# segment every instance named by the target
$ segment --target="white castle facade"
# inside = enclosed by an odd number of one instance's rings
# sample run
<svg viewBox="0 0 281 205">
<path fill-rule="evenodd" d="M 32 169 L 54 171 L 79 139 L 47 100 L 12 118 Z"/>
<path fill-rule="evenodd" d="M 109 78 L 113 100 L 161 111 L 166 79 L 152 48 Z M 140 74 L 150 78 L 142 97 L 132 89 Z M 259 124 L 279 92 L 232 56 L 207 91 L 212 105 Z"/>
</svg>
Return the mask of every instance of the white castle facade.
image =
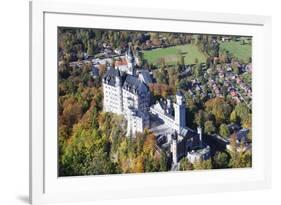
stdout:
<svg viewBox="0 0 281 205">
<path fill-rule="evenodd" d="M 185 121 L 186 113 L 185 104 L 184 99 L 182 93 L 178 92 L 176 95 L 176 101 L 172 106 L 171 99 L 167 99 L 166 103 L 156 102 L 156 104 L 152 105 L 150 108 L 151 113 L 156 115 L 161 119 L 165 122 L 164 123 L 172 129 L 177 131 L 179 133 L 181 129 L 182 128 L 186 126 L 186 119 Z M 174 111 L 174 116 L 173 114 Z"/>
<path fill-rule="evenodd" d="M 105 112 L 110 112 L 115 113 L 120 115 L 124 115 L 128 122 L 127 127 L 127 136 L 135 136 L 136 132 L 143 132 L 145 128 L 149 128 L 150 121 L 148 112 L 150 103 L 150 92 L 147 83 L 143 79 L 141 74 L 137 75 L 135 67 L 136 63 L 135 58 L 132 51 L 129 46 L 126 56 L 127 66 L 122 65 L 122 66 L 109 67 L 102 81 L 103 87 L 104 98 L 103 103 L 103 107 Z"/>
</svg>

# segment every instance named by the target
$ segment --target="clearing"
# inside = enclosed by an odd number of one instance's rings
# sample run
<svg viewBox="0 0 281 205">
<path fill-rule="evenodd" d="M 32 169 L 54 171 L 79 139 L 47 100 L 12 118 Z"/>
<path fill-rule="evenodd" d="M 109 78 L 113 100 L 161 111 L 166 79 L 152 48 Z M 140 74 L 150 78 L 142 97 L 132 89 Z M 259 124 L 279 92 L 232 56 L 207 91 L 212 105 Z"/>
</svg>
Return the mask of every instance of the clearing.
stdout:
<svg viewBox="0 0 281 205">
<path fill-rule="evenodd" d="M 148 61 L 150 63 L 157 64 L 155 65 L 162 63 L 160 62 L 164 60 L 166 64 L 171 65 L 176 65 L 178 61 L 179 63 L 180 61 L 181 55 L 186 57 L 185 58 L 185 64 L 192 64 L 196 62 L 196 58 L 198 61 L 198 63 L 205 63 L 206 61 L 206 56 L 200 51 L 196 45 L 190 44 L 184 44 L 186 45 L 181 45 L 164 48 L 160 48 L 149 50 L 147 50 L 143 51 L 144 57 L 144 59 Z"/>
</svg>

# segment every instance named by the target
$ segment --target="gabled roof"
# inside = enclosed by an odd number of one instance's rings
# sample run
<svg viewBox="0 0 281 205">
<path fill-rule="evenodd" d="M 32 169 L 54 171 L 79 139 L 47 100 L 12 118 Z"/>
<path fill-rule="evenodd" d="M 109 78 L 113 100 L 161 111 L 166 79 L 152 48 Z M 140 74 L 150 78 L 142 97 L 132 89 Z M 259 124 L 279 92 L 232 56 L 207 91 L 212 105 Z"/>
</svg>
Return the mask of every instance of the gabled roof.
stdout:
<svg viewBox="0 0 281 205">
<path fill-rule="evenodd" d="M 123 89 L 127 90 L 132 93 L 136 93 L 140 94 L 143 93 L 147 93 L 148 91 L 148 87 L 140 80 L 136 77 L 132 75 L 127 75 L 124 82 L 123 87 Z"/>
<path fill-rule="evenodd" d="M 143 80 L 144 83 L 148 85 L 148 84 L 152 83 L 152 79 L 150 74 L 148 70 L 139 70 L 139 77 L 142 81 Z"/>
<path fill-rule="evenodd" d="M 92 68 L 92 75 L 95 76 L 99 76 L 99 70 L 97 66 L 95 65 L 93 65 Z"/>
<path fill-rule="evenodd" d="M 114 86 L 116 82 L 115 79 L 116 81 L 116 77 L 121 77 L 121 75 L 119 69 L 116 69 L 112 67 L 109 67 L 106 73 L 103 78 L 106 83 L 110 85 Z"/>
<path fill-rule="evenodd" d="M 161 113 L 165 114 L 165 109 L 164 104 L 159 102 L 158 100 L 154 105 L 151 106 L 152 108 L 160 112 Z"/>
<path fill-rule="evenodd" d="M 184 137 L 191 138 L 198 137 L 199 135 L 196 131 L 189 129 L 191 128 L 185 127 L 181 127 L 179 134 L 180 135 Z"/>
<path fill-rule="evenodd" d="M 243 128 L 237 132 L 237 140 L 247 139 L 247 134 L 249 133 L 249 129 L 245 128 Z"/>
<path fill-rule="evenodd" d="M 162 101 L 158 101 L 153 105 L 150 107 L 152 108 L 158 112 L 159 113 L 161 113 L 165 115 L 171 119 L 174 120 L 174 116 L 171 114 L 167 113 L 167 108 L 168 110 L 167 104 Z"/>
</svg>

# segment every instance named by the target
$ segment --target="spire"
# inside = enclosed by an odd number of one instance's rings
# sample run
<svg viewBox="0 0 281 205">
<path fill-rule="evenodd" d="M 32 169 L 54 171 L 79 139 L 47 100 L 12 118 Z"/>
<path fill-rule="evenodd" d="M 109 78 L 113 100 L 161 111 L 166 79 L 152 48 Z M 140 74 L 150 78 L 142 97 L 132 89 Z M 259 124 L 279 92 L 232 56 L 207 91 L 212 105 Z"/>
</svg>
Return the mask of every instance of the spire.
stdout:
<svg viewBox="0 0 281 205">
<path fill-rule="evenodd" d="M 181 96 L 182 98 L 183 94 L 181 90 L 177 90 L 177 91 L 176 95 L 179 96 Z"/>
<path fill-rule="evenodd" d="M 131 47 L 131 45 L 128 45 L 128 49 L 126 55 L 128 66 L 128 74 L 132 75 L 136 75 L 134 65 L 135 67 L 135 62 L 133 53 Z"/>
<path fill-rule="evenodd" d="M 117 66 L 116 71 L 117 69 L 116 76 L 119 77 L 121 76 L 120 71 L 120 70 Z"/>
<path fill-rule="evenodd" d="M 172 138 L 172 143 L 171 147 L 172 157 L 173 164 L 176 165 L 178 161 L 178 155 L 177 151 L 178 153 L 177 146 L 177 133 L 175 130 L 174 134 L 173 132 L 171 136 Z"/>
<path fill-rule="evenodd" d="M 184 97 L 182 91 L 178 90 L 176 94 L 176 103 L 179 105 L 184 105 Z"/>
<path fill-rule="evenodd" d="M 197 132 L 199 136 L 199 145 L 201 149 L 203 147 L 202 134 L 202 130 L 201 126 L 198 126 L 197 128 Z"/>
<path fill-rule="evenodd" d="M 115 84 L 116 86 L 120 86 L 121 88 L 121 76 L 119 68 L 116 68 L 115 77 Z"/>
<path fill-rule="evenodd" d="M 186 125 L 186 111 L 184 99 L 183 95 L 179 90 L 176 95 L 176 102 L 174 104 L 175 120 L 176 129 L 179 131 L 181 127 L 185 127 Z"/>
<path fill-rule="evenodd" d="M 132 59 L 134 58 L 133 52 L 131 48 L 131 45 L 128 45 L 127 56 Z"/>
</svg>

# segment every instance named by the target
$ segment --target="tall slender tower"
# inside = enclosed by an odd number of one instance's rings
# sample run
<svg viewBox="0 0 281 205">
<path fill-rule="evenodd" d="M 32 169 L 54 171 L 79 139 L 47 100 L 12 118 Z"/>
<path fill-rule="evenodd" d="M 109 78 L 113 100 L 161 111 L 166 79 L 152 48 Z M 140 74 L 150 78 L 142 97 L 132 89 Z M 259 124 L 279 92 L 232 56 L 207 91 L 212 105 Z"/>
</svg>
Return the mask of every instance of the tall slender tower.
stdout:
<svg viewBox="0 0 281 205">
<path fill-rule="evenodd" d="M 178 160 L 177 147 L 177 132 L 173 133 L 171 137 L 172 139 L 171 150 L 172 154 L 172 158 L 173 164 L 177 164 Z"/>
<path fill-rule="evenodd" d="M 128 65 L 128 74 L 132 75 L 136 75 L 135 70 L 135 60 L 131 47 L 131 45 L 129 45 L 128 48 L 126 55 L 126 57 Z"/>
<path fill-rule="evenodd" d="M 174 103 L 175 120 L 175 129 L 179 132 L 181 127 L 182 127 L 186 126 L 186 122 L 185 117 L 186 114 L 185 103 L 183 95 L 179 90 L 176 95 L 176 103 Z"/>
<path fill-rule="evenodd" d="M 167 100 L 167 105 L 166 112 L 171 115 L 172 113 L 172 105 L 171 100 L 169 97 Z"/>
<path fill-rule="evenodd" d="M 197 132 L 199 136 L 199 145 L 201 149 L 203 147 L 202 134 L 202 129 L 199 125 L 199 127 L 197 127 Z"/>
</svg>

